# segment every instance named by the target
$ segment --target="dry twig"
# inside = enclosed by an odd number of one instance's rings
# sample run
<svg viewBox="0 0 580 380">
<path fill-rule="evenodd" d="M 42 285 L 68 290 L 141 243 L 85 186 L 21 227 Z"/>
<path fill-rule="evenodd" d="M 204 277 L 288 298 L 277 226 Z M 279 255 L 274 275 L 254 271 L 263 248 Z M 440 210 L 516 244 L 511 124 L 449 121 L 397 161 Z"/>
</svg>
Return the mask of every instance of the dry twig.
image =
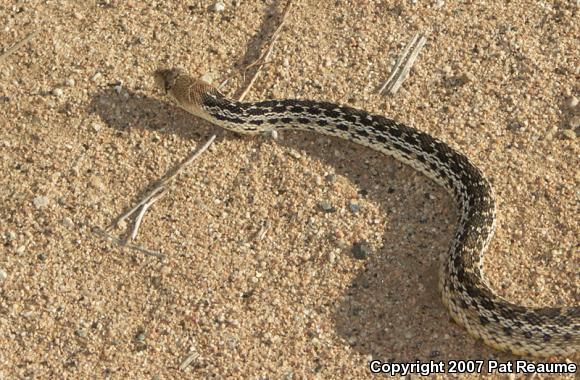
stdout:
<svg viewBox="0 0 580 380">
<path fill-rule="evenodd" d="M 262 225 L 259 232 L 256 235 L 256 240 L 260 241 L 264 238 L 268 231 L 271 227 L 271 223 L 270 220 L 265 220 L 262 224 Z"/>
<path fill-rule="evenodd" d="M 424 34 L 417 33 L 406 46 L 397 61 L 390 76 L 380 89 L 378 94 L 383 94 L 385 91 L 392 95 L 396 93 L 408 75 L 412 66 L 417 58 L 420 51 L 426 42 L 426 38 Z M 400 66 L 404 63 L 403 67 Z"/>
<path fill-rule="evenodd" d="M 167 186 L 178 174 L 182 172 L 184 168 L 192 162 L 204 152 L 212 144 L 216 137 L 216 135 L 212 135 L 208 141 L 200 148 L 195 151 L 172 170 L 162 180 L 158 181 L 157 186 L 150 191 L 137 205 L 121 216 L 110 226 L 106 230 L 101 233 L 107 237 L 116 241 L 118 244 L 139 250 L 147 254 L 155 256 L 157 253 L 145 249 L 138 246 L 128 244 L 127 240 L 116 238 L 108 234 L 115 226 L 117 226 L 140 209 L 139 213 L 135 219 L 134 225 L 130 236 L 131 240 L 135 239 L 145 213 L 151 205 L 164 195 Z"/>
<path fill-rule="evenodd" d="M 164 259 L 165 255 L 159 252 L 150 250 L 138 245 L 130 244 L 126 243 L 123 239 L 113 236 L 104 231 L 99 228 L 94 228 L 93 231 L 95 234 L 106 240 L 111 241 L 122 247 L 126 247 L 140 252 L 150 256 L 156 257 L 160 259 Z"/>
<path fill-rule="evenodd" d="M 135 206 L 117 219 L 115 223 L 113 223 L 109 228 L 108 226 L 107 231 L 111 231 L 114 227 L 119 225 L 146 203 L 153 197 L 163 190 L 163 188 L 161 187 L 156 187 L 151 191 Z"/>
<path fill-rule="evenodd" d="M 6 50 L 0 57 L 0 64 L 11 55 L 24 45 L 34 37 L 37 33 L 35 30 L 22 40 L 15 44 L 11 47 Z"/>
<path fill-rule="evenodd" d="M 243 101 L 253 85 L 259 74 L 264 65 L 268 63 L 267 61 L 272 53 L 273 47 L 275 43 L 279 37 L 281 29 L 285 22 L 287 16 L 291 7 L 292 1 L 288 0 L 286 4 L 285 8 L 280 19 L 280 23 L 272 35 L 271 39 L 268 43 L 268 48 L 253 62 L 248 65 L 244 68 L 244 72 L 253 67 L 257 66 L 253 75 L 246 87 L 241 93 L 238 98 L 239 101 Z"/>
<path fill-rule="evenodd" d="M 131 235 L 131 240 L 135 240 L 136 237 L 144 215 L 151 205 L 157 201 L 159 199 L 165 194 L 166 190 L 163 188 L 162 190 L 152 197 L 147 200 L 147 202 L 142 205 L 141 210 L 137 216 L 135 220 L 134 226 Z"/>
<path fill-rule="evenodd" d="M 184 370 L 193 362 L 200 357 L 199 353 L 198 353 L 195 351 L 189 355 L 181 364 L 179 367 L 179 370 L 183 371 Z"/>
</svg>

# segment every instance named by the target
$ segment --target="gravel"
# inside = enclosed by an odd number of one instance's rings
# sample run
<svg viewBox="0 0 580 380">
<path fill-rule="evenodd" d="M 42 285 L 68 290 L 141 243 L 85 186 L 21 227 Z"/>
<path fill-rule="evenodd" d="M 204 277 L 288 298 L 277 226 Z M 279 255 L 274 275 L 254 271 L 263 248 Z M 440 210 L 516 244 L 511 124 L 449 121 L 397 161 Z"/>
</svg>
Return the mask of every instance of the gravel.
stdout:
<svg viewBox="0 0 580 380">
<path fill-rule="evenodd" d="M 269 1 L 224 1 L 224 12 L 211 11 L 214 2 L 177 2 L 102 1 L 90 2 L 9 2 L 0 9 L 3 48 L 11 46 L 37 27 L 38 35 L 1 63 L 0 99 L 0 205 L 0 236 L 16 235 L 1 242 L 0 268 L 10 276 L 1 284 L 0 378 L 134 378 L 138 379 L 205 378 L 369 378 L 368 357 L 401 362 L 428 361 L 434 348 L 441 353 L 437 360 L 484 358 L 514 359 L 482 345 L 451 321 L 437 293 L 439 257 L 447 252 L 458 218 L 452 199 L 428 178 L 388 157 L 357 145 L 304 132 L 283 131 L 280 141 L 225 132 L 176 108 L 153 84 L 150 73 L 159 66 L 178 66 L 198 77 L 208 72 L 216 84 L 233 75 L 221 92 L 232 95 L 245 79 L 237 71 L 263 50 L 263 41 L 273 31 L 282 3 Z M 575 2 L 500 1 L 446 3 L 438 8 L 435 1 L 381 2 L 342 1 L 294 2 L 279 38 L 246 101 L 280 98 L 316 99 L 346 104 L 404 122 L 442 139 L 469 156 L 492 181 L 497 195 L 498 224 L 483 265 L 490 285 L 500 296 L 524 306 L 569 305 L 577 304 L 578 274 L 572 263 L 578 262 L 578 138 L 568 138 L 579 106 L 569 107 L 568 98 L 577 96 L 579 26 Z M 171 168 L 215 132 L 219 138 L 146 213 L 136 243 L 165 253 L 163 262 L 93 235 L 94 227 L 106 228 Z M 389 76 L 393 61 L 415 32 L 431 31 L 410 75 L 394 97 L 376 96 L 376 90 Z M 364 260 L 354 259 L 353 243 L 366 241 L 373 249 Z M 194 346 L 200 357 L 183 369 L 178 368 Z M 262 240 L 254 239 L 266 219 L 272 223 Z M 325 214 L 317 204 L 323 199 L 337 211 Z M 355 216 L 347 205 L 351 199 L 363 205 Z M 514 119 L 524 127 L 513 133 L 505 128 Z M 144 343 L 135 339 L 143 325 L 147 329 Z M 462 86 L 449 86 L 449 78 L 464 78 Z M 123 81 L 120 95 L 108 84 Z M 46 197 L 46 206 L 37 207 L 35 197 Z M 52 96 L 51 90 L 63 87 L 63 97 Z M 545 259 L 557 247 L 559 260 Z M 339 180 L 328 183 L 325 174 L 334 173 Z M 81 338 L 73 333 L 82 326 L 87 334 Z M 123 237 L 123 228 L 110 233 Z M 74 224 L 61 223 L 67 216 Z"/>
</svg>

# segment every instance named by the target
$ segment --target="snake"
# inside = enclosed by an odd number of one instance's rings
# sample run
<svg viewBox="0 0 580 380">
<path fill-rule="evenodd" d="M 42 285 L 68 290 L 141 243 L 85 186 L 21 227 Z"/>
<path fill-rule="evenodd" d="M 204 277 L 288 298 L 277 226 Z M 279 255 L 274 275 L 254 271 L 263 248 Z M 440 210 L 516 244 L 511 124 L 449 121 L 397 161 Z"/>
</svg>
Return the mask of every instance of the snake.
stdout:
<svg viewBox="0 0 580 380">
<path fill-rule="evenodd" d="M 494 292 L 484 274 L 484 256 L 494 233 L 496 224 L 496 206 L 492 187 L 482 172 L 468 157 L 431 135 L 391 119 L 347 106 L 323 101 L 288 99 L 242 102 L 229 99 L 212 85 L 189 75 L 180 68 L 160 68 L 153 73 L 156 86 L 185 111 L 225 129 L 246 135 L 252 135 L 281 130 L 293 130 L 306 131 L 341 138 L 385 154 L 421 172 L 449 192 L 459 211 L 459 222 L 447 255 L 441 260 L 438 286 L 443 303 L 454 321 L 465 328 L 470 335 L 495 349 L 521 356 L 539 357 L 570 356 L 580 351 L 580 307 L 576 305 L 560 307 L 527 307 L 509 302 Z"/>
</svg>

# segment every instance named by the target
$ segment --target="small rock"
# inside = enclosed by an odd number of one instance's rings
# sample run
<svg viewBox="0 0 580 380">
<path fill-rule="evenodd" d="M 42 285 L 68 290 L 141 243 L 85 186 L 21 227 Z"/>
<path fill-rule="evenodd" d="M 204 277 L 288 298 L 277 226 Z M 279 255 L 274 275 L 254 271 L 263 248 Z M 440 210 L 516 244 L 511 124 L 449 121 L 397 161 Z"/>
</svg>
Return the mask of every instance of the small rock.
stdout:
<svg viewBox="0 0 580 380">
<path fill-rule="evenodd" d="M 365 241 L 361 241 L 354 244 L 352 250 L 353 254 L 356 259 L 363 260 L 367 259 L 372 252 L 369 244 Z"/>
<path fill-rule="evenodd" d="M 6 238 L 8 241 L 12 241 L 16 239 L 17 235 L 12 231 L 8 231 L 6 234 Z"/>
<path fill-rule="evenodd" d="M 72 220 L 68 217 L 64 217 L 62 220 L 62 224 L 66 227 L 68 227 L 70 228 L 74 226 L 74 224 Z"/>
<path fill-rule="evenodd" d="M 570 140 L 575 140 L 577 136 L 576 137 L 576 133 L 572 130 L 567 129 L 562 131 L 563 136 Z"/>
<path fill-rule="evenodd" d="M 512 120 L 508 122 L 507 129 L 513 132 L 517 132 L 521 131 L 525 128 L 523 124 L 523 123 L 518 120 Z"/>
<path fill-rule="evenodd" d="M 223 12 L 225 9 L 225 5 L 222 0 L 218 0 L 212 5 L 211 10 L 215 12 Z"/>
<path fill-rule="evenodd" d="M 103 75 L 99 72 L 96 72 L 91 79 L 94 82 L 98 81 L 102 76 Z"/>
<path fill-rule="evenodd" d="M 52 90 L 52 94 L 57 97 L 59 97 L 63 96 L 64 93 L 62 89 L 60 88 L 56 88 Z"/>
<path fill-rule="evenodd" d="M 141 343 L 145 341 L 146 336 L 144 331 L 138 331 L 138 332 L 135 337 L 135 339 L 137 342 L 141 342 Z"/>
<path fill-rule="evenodd" d="M 16 253 L 19 254 L 23 254 L 25 252 L 26 248 L 23 244 L 22 246 L 21 246 L 16 249 Z"/>
<path fill-rule="evenodd" d="M 81 328 L 75 331 L 75 334 L 79 337 L 83 338 L 86 337 L 87 334 L 85 330 Z"/>
<path fill-rule="evenodd" d="M 354 202 L 350 202 L 348 206 L 351 211 L 351 212 L 356 213 L 360 211 L 360 205 Z"/>
<path fill-rule="evenodd" d="M 7 272 L 2 269 L 0 269 L 0 283 L 1 283 L 6 280 L 7 276 Z"/>
<path fill-rule="evenodd" d="M 117 82 L 113 87 L 114 91 L 118 94 L 120 94 L 122 89 L 122 84 L 121 82 Z"/>
<path fill-rule="evenodd" d="M 213 75 L 209 73 L 204 73 L 201 77 L 200 79 L 205 82 L 209 84 L 211 84 L 213 81 Z"/>
<path fill-rule="evenodd" d="M 101 124 L 97 123 L 93 123 L 91 126 L 91 128 L 92 128 L 94 132 L 98 133 L 102 128 Z"/>
<path fill-rule="evenodd" d="M 38 208 L 42 208 L 46 207 L 49 203 L 49 198 L 45 196 L 38 196 L 33 199 L 34 206 Z"/>
<path fill-rule="evenodd" d="M 577 97 L 573 96 L 569 98 L 567 102 L 567 105 L 569 109 L 574 109 L 578 105 L 579 101 Z"/>
<path fill-rule="evenodd" d="M 337 180 L 337 176 L 333 174 L 329 174 L 325 176 L 325 178 L 327 181 L 327 182 L 331 183 L 335 183 Z"/>
<path fill-rule="evenodd" d="M 92 187 L 97 190 L 103 192 L 107 190 L 107 188 L 100 178 L 99 176 L 94 175 L 89 178 L 89 182 Z"/>
<path fill-rule="evenodd" d="M 554 126 L 547 132 L 545 136 L 544 135 L 545 140 L 549 140 L 548 141 L 553 139 L 558 130 L 559 129 L 555 126 Z"/>
<path fill-rule="evenodd" d="M 576 116 L 571 118 L 569 124 L 570 128 L 575 129 L 579 128 L 580 126 L 580 116 Z"/>
<path fill-rule="evenodd" d="M 454 82 L 456 86 L 462 86 L 474 80 L 474 78 L 472 74 L 470 73 L 461 73 L 463 74 L 458 75 L 453 78 L 453 82 Z"/>
<path fill-rule="evenodd" d="M 290 150 L 289 152 L 289 156 L 290 154 L 293 158 L 300 159 L 302 157 L 300 153 L 294 150 Z"/>
<path fill-rule="evenodd" d="M 69 87 L 73 87 L 75 84 L 75 80 L 72 78 L 67 78 L 65 81 L 65 85 Z"/>
<path fill-rule="evenodd" d="M 321 201 L 320 203 L 319 201 L 319 206 L 324 212 L 329 213 L 335 212 L 336 210 L 329 202 L 325 201 Z"/>
</svg>

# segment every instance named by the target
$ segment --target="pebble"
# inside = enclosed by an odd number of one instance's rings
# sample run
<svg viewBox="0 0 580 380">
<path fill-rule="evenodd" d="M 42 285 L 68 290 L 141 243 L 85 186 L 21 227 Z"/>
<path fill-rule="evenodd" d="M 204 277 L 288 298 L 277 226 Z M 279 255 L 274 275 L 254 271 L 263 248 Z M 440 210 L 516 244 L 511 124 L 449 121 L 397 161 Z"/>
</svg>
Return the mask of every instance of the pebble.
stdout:
<svg viewBox="0 0 580 380">
<path fill-rule="evenodd" d="M 66 227 L 73 227 L 74 225 L 73 221 L 68 217 L 64 217 L 62 220 L 62 224 Z"/>
<path fill-rule="evenodd" d="M 64 93 L 62 89 L 60 88 L 56 88 L 52 90 L 52 94 L 57 97 L 61 97 Z"/>
<path fill-rule="evenodd" d="M 120 94 L 122 89 L 122 84 L 123 83 L 120 82 L 116 83 L 113 87 L 114 91 L 118 94 Z"/>
<path fill-rule="evenodd" d="M 17 235 L 13 231 L 9 231 L 6 233 L 6 237 L 8 241 L 12 241 L 16 239 Z"/>
<path fill-rule="evenodd" d="M 223 1 L 216 1 L 213 5 L 211 9 L 212 11 L 217 12 L 223 12 L 225 9 L 225 3 L 224 5 Z"/>
<path fill-rule="evenodd" d="M 72 78 L 67 78 L 65 81 L 65 85 L 69 87 L 73 87 L 75 84 L 75 80 Z"/>
<path fill-rule="evenodd" d="M 205 82 L 209 84 L 211 84 L 213 81 L 213 75 L 209 73 L 204 73 L 201 77 L 200 79 Z"/>
<path fill-rule="evenodd" d="M 331 213 L 336 211 L 336 207 L 335 209 L 329 202 L 325 201 L 322 201 L 318 203 L 320 207 L 324 212 Z"/>
<path fill-rule="evenodd" d="M 361 241 L 354 244 L 352 250 L 353 254 L 356 259 L 363 260 L 367 259 L 372 252 L 369 244 L 365 241 Z"/>
<path fill-rule="evenodd" d="M 569 98 L 567 102 L 567 105 L 569 109 L 573 109 L 576 108 L 579 102 L 578 98 L 574 96 L 573 96 Z"/>
<path fill-rule="evenodd" d="M 458 86 L 462 86 L 470 82 L 474 79 L 472 74 L 468 72 L 466 73 L 464 73 L 460 74 L 453 78 L 456 85 Z"/>
<path fill-rule="evenodd" d="M 0 269 L 0 283 L 1 283 L 6 280 L 7 276 L 7 272 L 2 269 Z"/>
<path fill-rule="evenodd" d="M 571 118 L 569 124 L 570 128 L 571 128 L 575 129 L 580 127 L 580 116 L 576 116 Z"/>
<path fill-rule="evenodd" d="M 94 123 L 91 125 L 91 129 L 92 128 L 94 132 L 98 133 L 102 128 L 102 125 L 98 123 Z"/>
<path fill-rule="evenodd" d="M 562 135 L 563 133 L 563 136 L 570 140 L 575 140 L 577 136 L 576 137 L 576 132 L 572 131 L 574 130 L 566 129 L 568 130 L 563 130 Z"/>
<path fill-rule="evenodd" d="M 42 208 L 46 207 L 49 203 L 49 201 L 48 197 L 44 196 L 38 196 L 33 199 L 34 206 L 38 208 Z"/>
<path fill-rule="evenodd" d="M 348 206 L 351 211 L 351 212 L 356 213 L 360 211 L 360 205 L 354 202 L 350 202 Z"/>
<path fill-rule="evenodd" d="M 556 126 L 554 126 L 547 132 L 544 138 L 547 140 L 552 140 L 556 133 L 557 133 L 558 129 Z"/>
<path fill-rule="evenodd" d="M 98 81 L 102 76 L 103 75 L 99 72 L 96 72 L 91 79 L 94 82 Z"/>
<path fill-rule="evenodd" d="M 335 183 L 337 180 L 337 176 L 333 174 L 329 174 L 325 176 L 325 178 L 327 181 L 327 182 L 331 183 Z"/>
</svg>

